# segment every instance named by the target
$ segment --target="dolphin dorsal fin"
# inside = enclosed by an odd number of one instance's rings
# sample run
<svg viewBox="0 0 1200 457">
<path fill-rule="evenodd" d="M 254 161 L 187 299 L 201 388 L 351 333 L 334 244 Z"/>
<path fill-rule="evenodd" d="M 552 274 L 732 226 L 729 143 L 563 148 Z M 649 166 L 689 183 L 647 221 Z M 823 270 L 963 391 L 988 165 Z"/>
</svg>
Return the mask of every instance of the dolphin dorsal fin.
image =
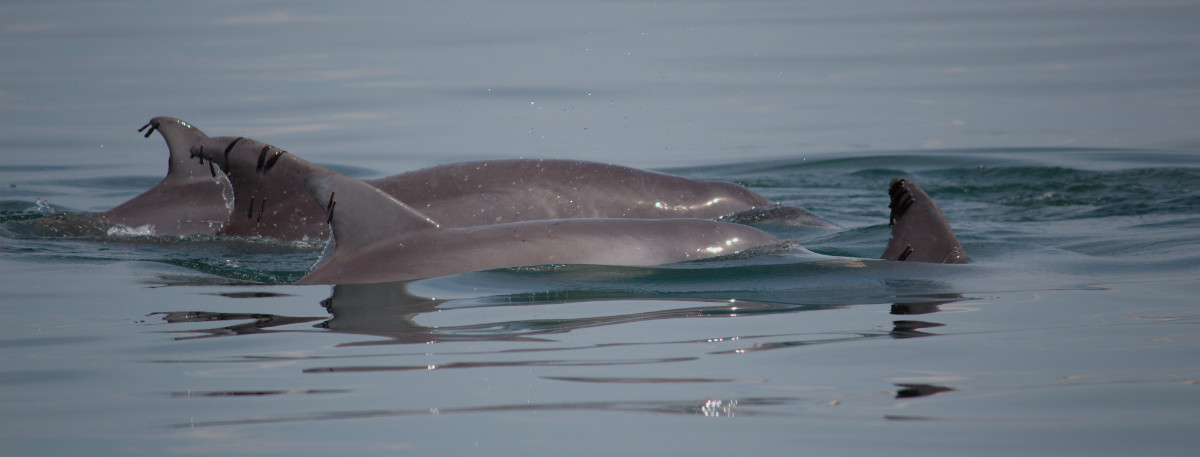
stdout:
<svg viewBox="0 0 1200 457">
<path fill-rule="evenodd" d="M 149 137 L 157 130 L 163 137 L 169 149 L 169 158 L 167 179 L 182 179 L 207 178 L 216 174 L 207 167 L 192 159 L 189 148 L 194 144 L 209 137 L 197 128 L 181 120 L 166 116 L 160 116 L 152 119 L 138 131 Z"/>
<path fill-rule="evenodd" d="M 913 182 L 902 178 L 894 178 L 889 185 L 889 194 L 892 200 L 890 223 L 892 230 L 892 235 L 882 256 L 884 260 L 915 261 L 937 263 L 969 263 L 969 259 L 943 214 L 930 197 Z"/>
<path fill-rule="evenodd" d="M 325 208 L 337 251 L 353 251 L 393 235 L 421 230 L 437 229 L 439 225 L 428 217 L 365 182 L 333 172 L 312 175 L 304 181 L 309 193 Z"/>
</svg>

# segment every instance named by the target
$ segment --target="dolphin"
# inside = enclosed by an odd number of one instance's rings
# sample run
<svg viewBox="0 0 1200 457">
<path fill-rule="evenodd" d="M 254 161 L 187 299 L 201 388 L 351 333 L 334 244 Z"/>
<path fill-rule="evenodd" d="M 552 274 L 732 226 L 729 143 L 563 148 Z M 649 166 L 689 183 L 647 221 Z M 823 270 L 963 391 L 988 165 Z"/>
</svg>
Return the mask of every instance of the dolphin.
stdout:
<svg viewBox="0 0 1200 457">
<path fill-rule="evenodd" d="M 215 234 L 219 232 L 232 212 L 233 188 L 225 175 L 217 169 L 194 160 L 190 157 L 190 149 L 193 144 L 208 138 L 201 130 L 176 118 L 161 116 L 152 119 L 138 131 L 144 131 L 147 138 L 157 131 L 161 133 L 169 149 L 168 173 L 163 180 L 143 193 L 107 211 L 90 216 L 107 224 L 134 227 L 148 226 L 157 235 Z"/>
<path fill-rule="evenodd" d="M 313 225 L 327 225 L 333 233 L 319 263 L 296 284 L 355 284 L 414 280 L 489 269 L 554 264 L 581 264 L 638 266 L 660 265 L 742 252 L 750 248 L 781 243 L 779 239 L 754 227 L 696 218 L 579 218 L 545 219 L 477 225 L 443 224 L 438 218 L 454 219 L 463 212 L 431 204 L 418 209 L 397 199 L 376 185 L 349 177 L 311 163 L 275 147 L 247 138 L 203 140 L 192 147 L 193 157 L 224 170 L 235 191 L 233 212 L 223 230 L 234 235 L 262 235 L 275 232 L 294 237 L 311 231 Z M 937 205 L 914 182 L 898 177 L 889 184 L 891 237 L 882 257 L 887 260 L 962 263 L 969 261 Z M 307 200 L 321 212 L 313 216 L 302 202 Z"/>
<path fill-rule="evenodd" d="M 443 226 L 468 227 L 520 221 L 577 218 L 639 218 L 643 219 L 686 218 L 721 219 L 728 222 L 749 223 L 764 219 L 827 228 L 837 227 L 799 208 L 778 205 L 744 187 L 721 181 L 699 181 L 668 174 L 584 161 L 536 159 L 511 159 L 465 162 L 432 167 L 365 182 L 439 222 Z M 245 137 L 216 137 L 203 139 L 191 146 L 191 156 L 215 165 L 227 175 L 234 189 L 234 206 L 231 217 L 220 234 L 236 236 L 263 236 L 286 240 L 323 239 L 329 236 L 321 207 L 308 197 L 303 182 L 307 176 L 332 172 L 273 146 Z"/>
<path fill-rule="evenodd" d="M 516 222 L 474 227 L 441 227 L 436 221 L 364 182 L 329 171 L 305 178 L 306 188 L 324 209 L 333 234 L 325 253 L 312 270 L 295 284 L 359 284 L 415 280 L 481 270 L 553 264 L 579 264 L 633 266 L 659 265 L 739 253 L 755 247 L 781 243 L 776 237 L 752 227 L 703 219 L 568 219 Z M 892 236 L 881 258 L 888 260 L 967 264 L 968 258 L 937 205 L 915 183 L 903 178 L 894 178 L 889 185 Z"/>
<path fill-rule="evenodd" d="M 781 242 L 773 236 L 753 227 L 704 219 L 671 219 L 587 218 L 527 221 L 468 227 L 444 227 L 434 220 L 368 183 L 333 172 L 313 174 L 305 179 L 305 187 L 325 210 L 333 234 L 331 246 L 315 268 L 295 284 L 357 284 L 414 280 L 482 270 L 551 264 L 579 264 L 641 266 L 659 265 L 735 253 L 754 247 Z"/>
</svg>

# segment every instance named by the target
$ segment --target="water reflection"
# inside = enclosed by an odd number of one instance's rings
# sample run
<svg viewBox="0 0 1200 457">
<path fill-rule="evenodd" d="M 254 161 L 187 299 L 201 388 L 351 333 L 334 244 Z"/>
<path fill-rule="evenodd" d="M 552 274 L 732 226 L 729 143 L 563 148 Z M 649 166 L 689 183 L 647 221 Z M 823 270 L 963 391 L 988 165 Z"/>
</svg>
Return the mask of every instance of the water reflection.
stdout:
<svg viewBox="0 0 1200 457">
<path fill-rule="evenodd" d="M 952 392 L 956 389 L 942 386 L 927 384 L 895 384 L 901 389 L 897 390 L 895 398 L 899 399 L 906 398 L 912 398 L 930 396 L 942 393 Z"/>
<path fill-rule="evenodd" d="M 437 407 L 334 411 L 272 416 L 218 421 L 192 421 L 174 424 L 174 428 L 188 428 L 334 420 L 410 416 L 428 416 L 448 414 L 566 410 L 604 412 L 626 412 L 713 417 L 756 416 L 783 416 L 788 415 L 766 408 L 798 403 L 801 399 L 793 397 L 750 397 L 724 400 L 711 398 L 698 400 L 636 401 L 590 401 L 547 403 L 526 403 L 485 406 L 442 408 Z"/>
<path fill-rule="evenodd" d="M 588 412 L 624 412 L 715 417 L 807 415 L 841 403 L 823 398 L 728 396 L 729 386 L 768 383 L 773 379 L 754 372 L 734 372 L 692 376 L 686 366 L 704 358 L 867 339 L 896 339 L 935 336 L 931 330 L 945 324 L 923 320 L 892 320 L 889 325 L 869 330 L 780 333 L 765 332 L 720 338 L 661 338 L 644 341 L 609 341 L 563 345 L 553 335 L 589 328 L 662 320 L 767 315 L 845 308 L 854 304 L 811 304 L 796 293 L 791 301 L 728 299 L 729 292 L 680 292 L 661 294 L 606 288 L 583 289 L 580 282 L 570 281 L 559 287 L 530 288 L 528 282 L 508 289 L 485 287 L 486 281 L 476 284 L 487 291 L 468 293 L 458 289 L 430 288 L 429 284 L 395 283 L 335 286 L 321 305 L 329 316 L 283 316 L 256 313 L 166 312 L 156 314 L 169 323 L 239 321 L 233 325 L 185 331 L 196 335 L 179 339 L 285 332 L 333 332 L 365 338 L 339 344 L 338 348 L 464 341 L 522 341 L 548 344 L 432 354 L 361 353 L 245 355 L 214 360 L 168 361 L 199 364 L 304 360 L 300 373 L 319 376 L 324 389 L 287 389 L 184 391 L 168 392 L 178 398 L 296 396 L 360 393 L 339 384 L 339 375 L 384 374 L 479 370 L 489 376 L 513 367 L 528 368 L 533 379 L 590 389 L 594 386 L 640 386 L 645 389 L 692 385 L 700 388 L 698 398 L 663 396 L 639 399 L 622 396 L 615 400 L 589 399 L 579 401 L 441 406 L 435 401 L 421 408 L 406 404 L 366 409 L 350 406 L 339 409 L 291 414 L 272 414 L 176 423 L 173 427 L 188 428 L 389 417 L 568 410 Z M 960 295 L 936 292 L 912 295 L 883 294 L 877 301 L 891 300 L 891 315 L 935 314 L 942 305 L 963 300 Z M 954 391 L 951 387 L 928 384 L 897 384 L 885 394 L 898 400 L 924 397 Z M 606 357 L 580 356 L 578 350 L 639 346 L 655 347 L 649 351 L 620 349 Z M 222 292 L 226 297 L 278 299 L 281 294 L 249 291 Z M 574 314 L 567 317 L 542 317 L 550 309 Z M 787 298 L 786 292 L 768 290 L 771 299 Z M 647 312 L 605 312 L 610 309 L 648 309 Z M 609 302 L 579 311 L 574 305 Z M 707 349 L 712 342 L 722 343 L 723 351 Z M 889 421 L 921 417 L 885 416 Z M 868 299 L 861 304 L 887 305 Z M 378 363 L 345 363 L 359 359 Z M 430 297 L 435 289 L 445 297 Z M 310 327 L 294 325 L 317 322 Z M 882 391 L 870 396 L 879 399 Z"/>
<path fill-rule="evenodd" d="M 263 390 L 241 391 L 180 391 L 170 392 L 169 396 L 177 398 L 222 397 L 254 397 L 288 395 L 327 394 L 348 393 L 353 391 L 348 389 L 294 389 L 290 390 Z"/>
<path fill-rule="evenodd" d="M 945 326 L 943 324 L 923 321 L 901 320 L 893 322 L 893 328 L 889 335 L 894 338 L 898 339 L 920 337 L 932 336 L 935 334 L 920 331 L 916 329 Z"/>
<path fill-rule="evenodd" d="M 650 320 L 721 317 L 789 313 L 849 306 L 668 296 L 615 290 L 545 290 L 511 294 L 484 294 L 440 298 L 413 293 L 410 283 L 394 283 L 335 285 L 330 297 L 320 303 L 330 315 L 300 317 L 263 313 L 171 312 L 155 313 L 170 324 L 238 320 L 238 324 L 178 331 L 192 334 L 178 339 L 247 335 L 277 331 L 296 332 L 331 331 L 368 338 L 341 343 L 336 347 L 367 347 L 371 345 L 493 341 L 553 342 L 552 335 L 592 327 L 641 323 Z M 712 338 L 641 342 L 617 341 L 598 344 L 605 347 L 639 345 L 684 344 L 723 342 L 728 349 L 708 351 L 709 355 L 736 354 L 878 338 L 910 338 L 936 336 L 931 330 L 944 325 L 933 320 L 893 320 L 888 329 L 786 333 L 772 333 Z M 436 363 L 381 363 L 377 365 L 333 365 L 305 367 L 303 373 L 398 372 L 470 368 L 525 367 L 575 367 L 656 365 L 697 360 L 700 353 L 680 356 L 654 357 L 620 357 L 608 360 L 578 360 L 566 355 L 557 359 L 489 360 L 485 359 Z M 634 308 L 654 308 L 650 311 L 606 314 L 587 312 L 576 317 L 544 318 L 523 308 L 546 305 L 567 305 L 600 301 L 627 302 Z M 936 313 L 940 306 L 963 299 L 959 294 L 928 294 L 916 297 L 906 297 L 907 302 L 892 303 L 892 314 Z M 755 381 L 746 379 L 591 377 L 559 377 L 553 379 L 585 383 L 724 383 L 728 381 Z M 471 321 L 479 313 L 448 318 L 433 313 L 459 311 L 494 307 L 499 311 L 477 321 Z M 567 354 L 579 348 L 550 345 L 544 348 L 504 349 L 504 353 L 515 351 L 563 351 Z M 276 297 L 281 295 L 251 291 L 235 291 L 221 295 L 244 297 Z M 421 324 L 430 321 L 452 321 L 455 325 Z M 517 315 L 534 315 L 530 318 L 502 319 Z M 245 361 L 261 361 L 262 357 L 246 356 Z M 311 327 L 293 326 L 318 321 Z M 342 359 L 334 354 L 319 359 Z M 615 302 L 613 308 L 624 307 Z"/>
<path fill-rule="evenodd" d="M 349 343 L 353 345 L 418 343 L 458 340 L 540 340 L 538 336 L 567 332 L 578 329 L 665 319 L 781 313 L 838 307 L 834 306 L 759 302 L 725 298 L 675 297 L 616 291 L 543 291 L 457 299 L 440 299 L 419 296 L 409 292 L 407 282 L 335 286 L 332 296 L 321 304 L 334 316 L 320 325 L 339 332 L 383 337 L 388 339 Z M 418 315 L 435 312 L 448 302 L 454 301 L 453 310 L 501 305 L 512 307 L 625 300 L 652 301 L 655 305 L 676 304 L 680 307 L 633 313 L 565 318 L 529 319 L 433 327 L 420 325 L 415 321 Z"/>
<path fill-rule="evenodd" d="M 179 340 L 224 336 L 255 334 L 266 332 L 270 328 L 314 321 L 325 319 L 325 316 L 311 317 L 295 317 L 256 313 L 227 313 L 196 311 L 179 311 L 175 312 L 152 313 L 151 316 L 160 316 L 167 323 L 182 323 L 197 322 L 243 320 L 250 321 L 233 325 L 208 329 L 177 331 L 172 333 L 196 333 L 199 335 L 175 338 Z"/>
<path fill-rule="evenodd" d="M 167 323 L 242 321 L 237 324 L 206 329 L 177 331 L 196 335 L 177 339 L 254 334 L 283 330 L 274 328 L 320 320 L 314 327 L 344 334 L 365 335 L 373 338 L 340 344 L 344 347 L 398 344 L 419 344 L 448 341 L 550 341 L 546 336 L 580 329 L 667 319 L 764 315 L 841 308 L 851 305 L 797 303 L 651 294 L 633 291 L 607 291 L 551 290 L 493 295 L 485 293 L 470 297 L 434 298 L 411 292 L 409 282 L 333 286 L 332 295 L 321 303 L 330 316 L 284 316 L 261 313 L 227 313 L 196 311 L 155 312 Z M 456 325 L 424 325 L 418 317 L 438 312 L 504 306 L 502 315 L 517 314 L 520 307 L 603 302 L 638 301 L 632 306 L 645 308 L 658 307 L 652 311 L 598 315 L 591 313 L 583 316 L 463 322 Z M 934 335 L 922 330 L 942 326 L 940 323 L 914 320 L 894 320 L 891 330 L 825 333 L 819 336 L 803 335 L 798 340 L 757 342 L 748 347 L 714 353 L 736 353 L 828 343 L 863 338 L 911 338 Z M 924 299 L 892 304 L 891 313 L 898 315 L 936 313 L 941 305 L 963 300 L 958 294 L 926 294 Z M 233 292 L 238 298 L 273 297 L 278 295 L 253 292 Z M 728 339 L 777 339 L 788 335 L 745 335 Z M 389 369 L 411 369 L 405 366 Z M 292 328 L 283 331 L 304 331 Z"/>
</svg>

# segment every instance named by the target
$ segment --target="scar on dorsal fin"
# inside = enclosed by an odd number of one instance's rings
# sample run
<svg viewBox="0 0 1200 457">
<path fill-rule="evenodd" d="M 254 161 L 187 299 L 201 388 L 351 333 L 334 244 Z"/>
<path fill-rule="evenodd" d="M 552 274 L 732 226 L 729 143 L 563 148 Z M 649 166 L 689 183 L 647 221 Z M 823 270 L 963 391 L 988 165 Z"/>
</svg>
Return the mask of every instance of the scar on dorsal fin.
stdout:
<svg viewBox="0 0 1200 457">
<path fill-rule="evenodd" d="M 891 213 L 889 219 L 892 235 L 881 258 L 890 260 L 941 263 L 968 263 L 969 259 L 943 214 L 930 197 L 913 182 L 903 178 L 895 178 L 890 182 L 889 191 Z"/>
<path fill-rule="evenodd" d="M 230 154 L 233 149 L 241 140 L 246 139 L 243 137 L 238 137 L 232 141 L 228 144 L 223 152 L 223 165 L 222 169 L 229 173 L 230 168 L 230 164 L 229 160 Z"/>
<path fill-rule="evenodd" d="M 274 167 L 277 161 L 285 154 L 288 152 L 284 150 L 277 150 L 274 156 L 270 157 L 266 162 L 265 166 L 265 170 L 269 170 Z"/>
<path fill-rule="evenodd" d="M 175 118 L 164 116 L 160 116 L 152 119 L 138 130 L 148 138 L 156 131 L 162 135 L 168 147 L 169 157 L 167 179 L 180 178 L 196 178 L 204 176 L 203 162 L 196 164 L 191 163 L 190 149 L 192 145 L 208 138 L 201 130 L 187 123 Z"/>
<path fill-rule="evenodd" d="M 310 176 L 304 183 L 310 193 L 326 211 L 336 245 L 337 252 L 355 250 L 395 235 L 422 230 L 438 229 L 439 225 L 428 217 L 365 182 L 336 173 L 330 172 Z M 332 217 L 336 207 L 337 215 Z"/>
<path fill-rule="evenodd" d="M 276 162 L 288 152 L 270 145 L 265 145 L 260 151 L 256 166 L 256 172 L 261 173 L 265 173 L 275 166 Z M 275 153 L 268 158 L 268 152 L 274 148 Z"/>
<path fill-rule="evenodd" d="M 266 156 L 267 152 L 273 147 L 269 145 L 264 145 L 259 154 L 256 166 L 256 172 L 262 172 L 264 168 Z"/>
<path fill-rule="evenodd" d="M 327 223 L 332 223 L 334 215 L 334 210 L 336 206 L 335 192 L 331 192 L 329 198 L 329 202 L 326 208 L 327 218 Z"/>
<path fill-rule="evenodd" d="M 145 131 L 144 137 L 149 138 L 158 127 L 157 122 L 152 120 L 137 130 L 139 133 Z"/>
</svg>

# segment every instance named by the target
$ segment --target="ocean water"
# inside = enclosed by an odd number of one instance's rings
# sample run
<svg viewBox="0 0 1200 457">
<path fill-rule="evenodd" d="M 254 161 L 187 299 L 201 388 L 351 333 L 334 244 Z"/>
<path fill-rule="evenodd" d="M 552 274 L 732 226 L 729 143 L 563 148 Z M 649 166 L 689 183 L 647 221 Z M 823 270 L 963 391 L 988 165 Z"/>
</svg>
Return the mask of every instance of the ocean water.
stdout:
<svg viewBox="0 0 1200 457">
<path fill-rule="evenodd" d="M 0 453 L 15 455 L 325 455 L 329 454 L 642 455 L 812 454 L 825 455 L 1192 455 L 1200 440 L 1200 78 L 1200 6 L 1194 2 L 512 2 L 449 3 L 101 2 L 6 2 L 0 9 Z M 654 267 L 547 266 L 489 271 L 404 283 L 351 286 L 292 286 L 320 255 L 320 242 L 140 235 L 62 236 L 35 227 L 112 207 L 156 184 L 165 171 L 166 151 L 158 135 L 144 140 L 135 129 L 158 114 L 179 117 L 214 135 L 247 135 L 356 177 L 377 177 L 439 163 L 481 158 L 548 157 L 603 161 L 743 184 L 781 203 L 804 207 L 842 228 L 830 230 L 764 224 L 759 227 L 834 259 L 819 261 L 787 251 Z M 886 184 L 893 175 L 911 178 L 936 199 L 974 262 L 964 266 L 875 261 L 889 237 Z"/>
</svg>

